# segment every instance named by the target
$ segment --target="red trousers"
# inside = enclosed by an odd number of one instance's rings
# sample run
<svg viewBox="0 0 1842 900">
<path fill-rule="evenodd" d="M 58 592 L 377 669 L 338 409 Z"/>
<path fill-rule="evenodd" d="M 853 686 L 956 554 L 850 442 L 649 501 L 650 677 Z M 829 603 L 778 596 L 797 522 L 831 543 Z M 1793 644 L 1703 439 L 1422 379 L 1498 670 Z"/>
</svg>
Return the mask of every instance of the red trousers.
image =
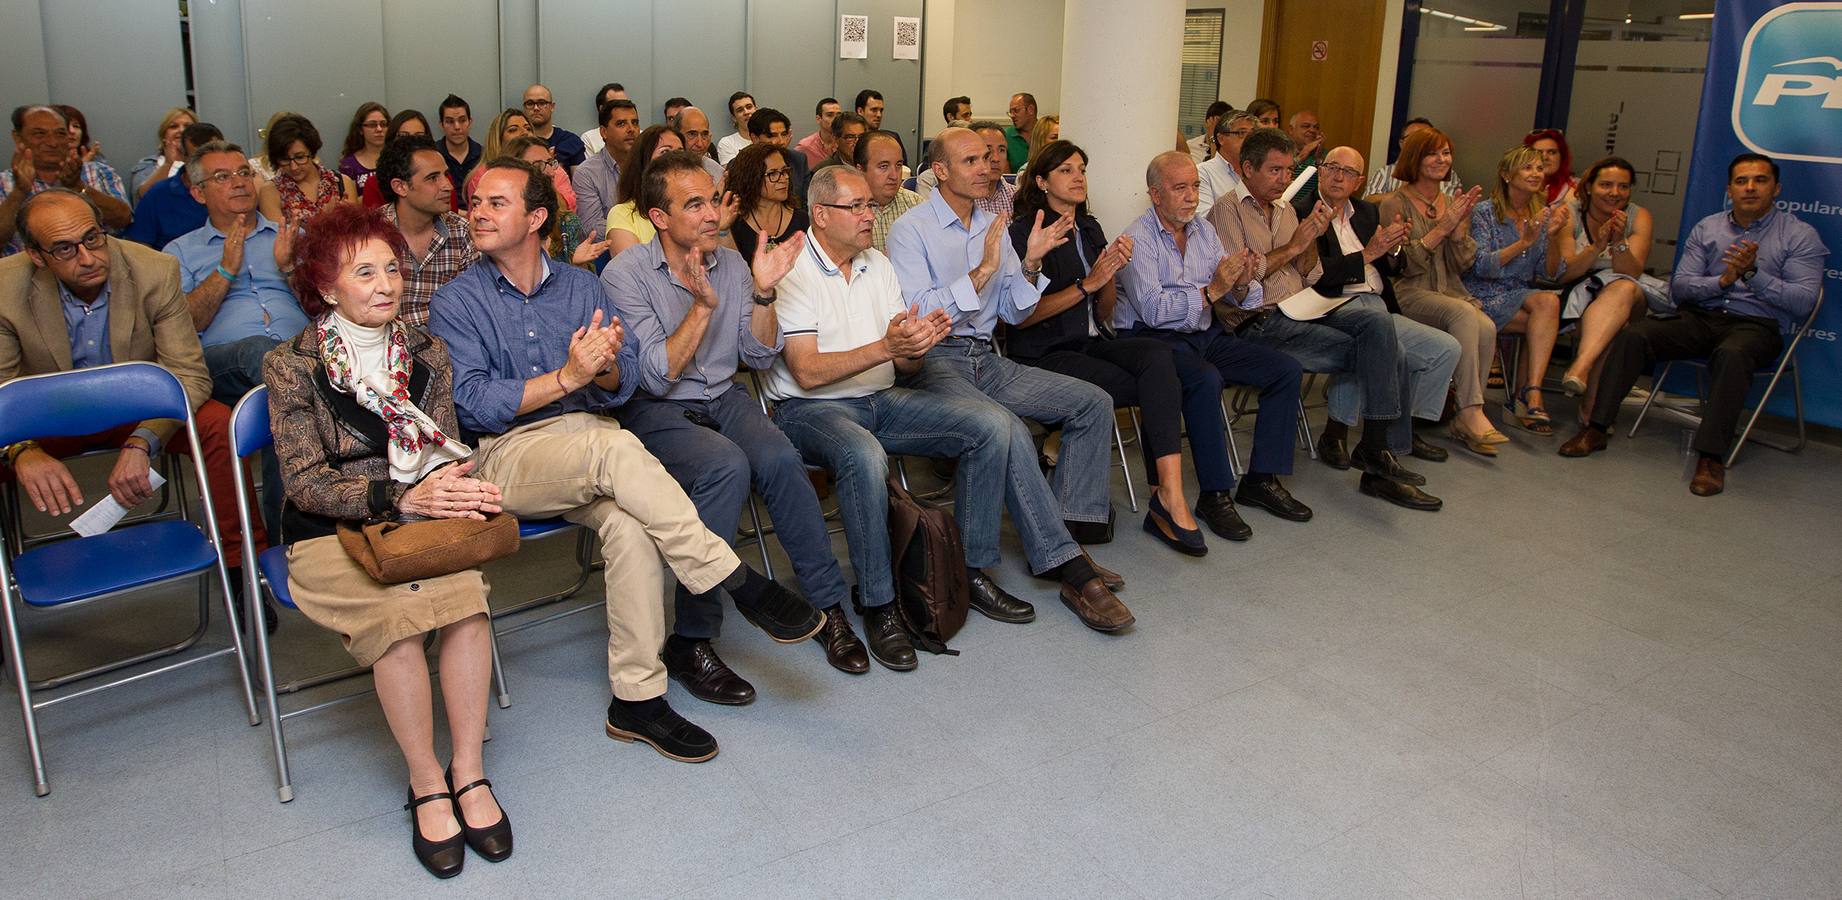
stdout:
<svg viewBox="0 0 1842 900">
<path fill-rule="evenodd" d="M 243 561 L 243 548 L 237 512 L 236 493 L 232 466 L 238 462 L 232 454 L 230 438 L 230 408 L 214 400 L 207 400 L 194 414 L 203 455 L 209 490 L 227 566 L 241 566 Z M 119 448 L 138 426 L 129 424 L 101 433 L 79 437 L 43 439 L 37 442 L 44 451 L 60 459 L 97 449 Z M 250 515 L 257 554 L 269 546 L 260 511 L 252 505 Z M 174 433 L 165 446 L 165 452 L 191 455 L 192 448 L 184 430 Z M 14 473 L 0 465 L 0 478 L 11 481 Z M 102 497 L 98 496 L 85 497 L 91 505 Z"/>
</svg>

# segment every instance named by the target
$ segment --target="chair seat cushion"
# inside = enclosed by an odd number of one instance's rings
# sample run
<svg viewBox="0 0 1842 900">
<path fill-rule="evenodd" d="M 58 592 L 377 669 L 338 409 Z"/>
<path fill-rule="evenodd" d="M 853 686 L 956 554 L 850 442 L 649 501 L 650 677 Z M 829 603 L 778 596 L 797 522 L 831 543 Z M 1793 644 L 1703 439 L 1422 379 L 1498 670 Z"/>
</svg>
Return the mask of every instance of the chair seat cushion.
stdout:
<svg viewBox="0 0 1842 900">
<path fill-rule="evenodd" d="M 535 538 L 578 526 L 561 518 L 548 518 L 532 520 L 520 520 L 519 525 L 520 537 L 524 539 Z"/>
<path fill-rule="evenodd" d="M 28 606 L 51 607 L 203 572 L 214 565 L 217 554 L 198 527 L 187 521 L 169 520 L 122 528 L 94 537 L 63 541 L 24 552 L 12 562 L 22 597 Z"/>
<path fill-rule="evenodd" d="M 285 545 L 267 549 L 258 556 L 258 565 L 261 573 L 267 584 L 272 596 L 285 607 L 291 609 L 297 608 L 291 598 L 288 581 L 288 549 Z"/>
</svg>

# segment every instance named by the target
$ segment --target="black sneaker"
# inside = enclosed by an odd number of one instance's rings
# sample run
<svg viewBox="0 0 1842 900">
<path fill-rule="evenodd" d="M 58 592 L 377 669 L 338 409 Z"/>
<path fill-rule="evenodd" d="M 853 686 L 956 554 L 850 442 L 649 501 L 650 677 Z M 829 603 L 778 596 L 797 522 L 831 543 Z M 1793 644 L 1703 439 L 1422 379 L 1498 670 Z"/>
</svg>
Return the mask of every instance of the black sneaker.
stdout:
<svg viewBox="0 0 1842 900">
<path fill-rule="evenodd" d="M 682 762 L 694 763 L 706 761 L 717 755 L 719 747 L 710 733 L 680 717 L 660 696 L 657 700 L 656 711 L 649 716 L 635 711 L 618 699 L 611 700 L 607 715 L 606 732 L 611 738 L 625 742 L 643 741 L 665 757 Z"/>
<path fill-rule="evenodd" d="M 749 568 L 745 586 L 731 592 L 738 611 L 746 620 L 762 630 L 776 642 L 786 644 L 800 643 L 811 638 L 821 630 L 824 624 L 824 615 L 804 598 Z"/>
</svg>

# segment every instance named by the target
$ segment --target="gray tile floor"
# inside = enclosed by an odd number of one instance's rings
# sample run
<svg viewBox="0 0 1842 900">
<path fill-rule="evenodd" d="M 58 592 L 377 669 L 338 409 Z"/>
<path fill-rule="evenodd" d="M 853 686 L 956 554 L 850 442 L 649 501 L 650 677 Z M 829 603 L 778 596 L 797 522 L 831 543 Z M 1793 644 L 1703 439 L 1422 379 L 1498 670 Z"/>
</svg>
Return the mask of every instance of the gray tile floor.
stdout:
<svg viewBox="0 0 1842 900">
<path fill-rule="evenodd" d="M 288 722 L 297 800 L 276 803 L 265 731 L 242 723 L 227 662 L 51 709 L 43 718 L 54 793 L 34 798 L 16 715 L 0 715 L 0 820 L 7 823 L 0 894 L 24 897 L 472 896 L 803 897 L 1842 897 L 1842 615 L 1842 449 L 1817 443 L 1800 456 L 1750 450 L 1719 499 L 1687 494 L 1678 428 L 1665 424 L 1586 462 L 1555 457 L 1557 441 L 1517 433 L 1501 459 L 1422 464 L 1446 510 L 1414 514 L 1356 494 L 1354 477 L 1299 457 L 1293 488 L 1319 515 L 1302 527 L 1250 512 L 1256 538 L 1190 561 L 1155 546 L 1123 508 L 1119 538 L 1095 556 L 1125 574 L 1138 627 L 1114 638 L 1087 631 L 1013 561 L 998 575 L 1040 608 L 1036 624 L 1009 627 L 973 617 L 951 657 L 926 657 L 918 671 L 848 677 L 829 670 L 816 646 L 778 647 L 734 617 L 720 648 L 762 696 L 740 710 L 701 705 L 674 687 L 671 700 L 723 742 L 720 757 L 693 767 L 603 737 L 605 627 L 596 611 L 515 634 L 501 644 L 515 705 L 493 713 L 487 765 L 515 822 L 519 851 L 499 866 L 473 859 L 456 883 L 430 880 L 408 852 L 400 761 L 370 700 Z M 114 608 L 31 617 L 40 639 L 126 646 L 177 624 L 184 594 Z M 567 571 L 567 541 L 538 542 L 493 574 L 502 601 L 535 593 Z M 296 673 L 345 661 L 334 639 L 291 613 L 281 631 L 281 667 Z M 53 667 L 70 656 L 53 648 L 29 658 Z"/>
</svg>

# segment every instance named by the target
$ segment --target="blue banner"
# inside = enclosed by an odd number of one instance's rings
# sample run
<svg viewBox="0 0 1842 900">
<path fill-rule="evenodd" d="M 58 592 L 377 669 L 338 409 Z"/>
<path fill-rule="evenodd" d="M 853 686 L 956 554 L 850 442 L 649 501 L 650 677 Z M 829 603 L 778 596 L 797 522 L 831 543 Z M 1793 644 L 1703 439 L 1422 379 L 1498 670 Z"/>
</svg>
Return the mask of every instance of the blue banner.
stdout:
<svg viewBox="0 0 1842 900">
<path fill-rule="evenodd" d="M 1726 209 L 1727 163 L 1743 151 L 1766 154 L 1781 164 L 1781 191 L 1776 207 L 1814 226 L 1831 255 L 1825 270 L 1823 310 L 1798 351 L 1807 420 L 1842 428 L 1842 267 L 1842 122 L 1842 2 L 1773 2 L 1769 0 L 1720 0 L 1715 6 L 1715 20 L 1678 242 L 1685 240 L 1696 221 Z M 1768 410 L 1788 417 L 1793 411 L 1789 379 L 1778 388 Z"/>
</svg>

